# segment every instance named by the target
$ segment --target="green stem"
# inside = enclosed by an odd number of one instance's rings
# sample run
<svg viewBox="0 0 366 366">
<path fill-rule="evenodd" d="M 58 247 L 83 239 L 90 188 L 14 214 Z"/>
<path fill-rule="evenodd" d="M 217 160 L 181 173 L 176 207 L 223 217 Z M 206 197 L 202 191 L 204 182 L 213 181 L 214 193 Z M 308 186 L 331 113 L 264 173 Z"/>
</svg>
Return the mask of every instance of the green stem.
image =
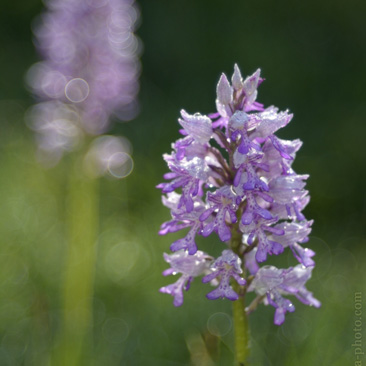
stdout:
<svg viewBox="0 0 366 366">
<path fill-rule="evenodd" d="M 248 322 L 247 315 L 245 311 L 245 299 L 244 295 L 239 297 L 239 299 L 233 302 L 233 317 L 234 325 L 235 347 L 235 366 L 248 366 L 247 362 L 249 354 L 249 327 Z M 240 287 L 241 286 L 237 285 L 233 287 L 236 291 L 240 291 Z"/>
<path fill-rule="evenodd" d="M 245 309 L 245 299 L 246 287 L 241 286 L 234 281 L 233 286 L 234 290 L 239 294 L 239 299 L 233 302 L 233 318 L 234 326 L 235 348 L 235 366 L 248 366 L 249 346 L 249 327 L 247 315 Z M 236 224 L 232 229 L 232 237 L 230 245 L 232 250 L 241 257 L 240 252 L 240 247 L 241 243 L 242 235 Z"/>
<path fill-rule="evenodd" d="M 70 170 L 67 203 L 67 217 L 68 241 L 63 288 L 63 316 L 58 348 L 55 359 L 56 365 L 78 366 L 87 363 L 86 357 L 81 355 L 90 354 L 92 339 L 91 335 L 92 315 L 92 306 L 94 287 L 94 277 L 96 258 L 96 250 L 95 246 L 98 232 L 98 186 L 98 179 L 88 178 L 81 172 L 80 161 L 76 155 L 74 164 Z"/>
</svg>

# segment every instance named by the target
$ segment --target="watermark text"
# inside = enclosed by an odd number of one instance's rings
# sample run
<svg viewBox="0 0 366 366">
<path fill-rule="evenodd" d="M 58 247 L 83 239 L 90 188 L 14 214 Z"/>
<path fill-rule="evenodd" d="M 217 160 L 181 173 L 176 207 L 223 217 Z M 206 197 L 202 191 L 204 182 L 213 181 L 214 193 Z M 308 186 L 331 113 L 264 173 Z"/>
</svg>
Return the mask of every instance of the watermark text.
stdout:
<svg viewBox="0 0 366 366">
<path fill-rule="evenodd" d="M 354 329 L 353 327 L 354 334 L 354 342 L 352 345 L 354 352 L 354 361 L 355 359 L 354 366 L 362 366 L 362 360 L 364 357 L 363 345 L 362 334 L 362 325 L 363 327 L 362 319 L 362 292 L 354 292 Z"/>
</svg>

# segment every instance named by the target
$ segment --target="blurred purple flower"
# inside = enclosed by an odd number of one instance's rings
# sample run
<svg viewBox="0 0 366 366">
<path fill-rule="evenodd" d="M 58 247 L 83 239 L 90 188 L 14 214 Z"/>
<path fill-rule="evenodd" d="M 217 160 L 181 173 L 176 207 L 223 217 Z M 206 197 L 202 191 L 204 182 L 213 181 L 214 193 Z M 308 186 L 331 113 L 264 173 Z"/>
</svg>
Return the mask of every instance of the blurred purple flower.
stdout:
<svg viewBox="0 0 366 366">
<path fill-rule="evenodd" d="M 40 102 L 32 111 L 30 121 L 31 126 L 39 135 L 39 149 L 50 155 L 51 161 L 57 162 L 62 155 L 63 151 L 72 150 L 85 135 L 99 135 L 108 131 L 112 114 L 123 120 L 130 120 L 136 116 L 137 108 L 136 96 L 139 88 L 138 79 L 140 68 L 138 57 L 140 51 L 139 42 L 133 33 L 139 14 L 133 0 L 51 0 L 47 2 L 47 12 L 41 15 L 34 27 L 35 43 L 43 59 L 29 70 L 27 77 L 28 84 Z M 63 114 L 55 116 L 54 109 L 63 109 Z M 75 118 L 69 119 L 69 113 L 75 114 Z"/>
</svg>

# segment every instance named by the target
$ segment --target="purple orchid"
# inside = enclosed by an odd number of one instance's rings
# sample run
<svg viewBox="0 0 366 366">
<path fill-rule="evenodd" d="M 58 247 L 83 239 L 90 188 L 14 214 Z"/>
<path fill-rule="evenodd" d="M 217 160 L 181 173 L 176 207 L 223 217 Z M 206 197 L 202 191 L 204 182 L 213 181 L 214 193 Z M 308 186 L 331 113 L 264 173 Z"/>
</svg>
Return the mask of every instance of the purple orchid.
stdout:
<svg viewBox="0 0 366 366">
<path fill-rule="evenodd" d="M 291 301 L 282 296 L 293 295 L 307 305 L 320 306 L 320 304 L 305 287 L 305 283 L 310 277 L 315 264 L 312 258 L 315 254 L 313 250 L 303 247 L 311 231 L 312 221 L 306 221 L 303 211 L 309 201 L 308 192 L 305 188 L 308 175 L 297 174 L 292 167 L 296 154 L 303 143 L 299 140 L 284 140 L 277 137 L 276 132 L 287 125 L 294 116 L 286 110 L 282 112 L 272 106 L 266 108 L 257 101 L 257 89 L 263 80 L 259 69 L 244 80 L 236 64 L 231 81 L 223 74 L 217 85 L 216 112 L 206 116 L 198 113 L 191 115 L 182 110 L 179 121 L 183 137 L 172 145 L 174 151 L 169 155 L 163 155 L 171 171 L 164 176 L 168 181 L 157 185 L 165 195 L 162 202 L 171 210 L 172 220 L 163 224 L 160 231 L 162 235 L 184 229 L 188 229 L 187 235 L 171 244 L 171 250 L 177 253 L 185 253 L 183 258 L 195 257 L 199 252 L 195 240 L 196 235 L 209 236 L 214 230 L 225 248 L 217 259 L 212 261 L 209 271 L 201 280 L 218 286 L 206 295 L 208 299 L 226 298 L 233 301 L 238 300 L 247 290 L 256 292 L 258 296 L 254 303 L 255 307 L 261 302 L 276 307 L 275 324 L 283 324 L 286 312 L 293 312 L 295 308 Z M 266 262 L 270 255 L 279 255 L 289 249 L 300 264 L 294 268 L 280 269 L 270 266 L 259 267 L 261 263 Z M 186 286 L 188 275 L 164 290 L 177 296 L 177 305 L 182 303 L 182 288 Z M 232 281 L 237 281 L 238 291 L 232 289 Z M 198 259 L 197 264 L 199 270 L 201 263 Z"/>
</svg>

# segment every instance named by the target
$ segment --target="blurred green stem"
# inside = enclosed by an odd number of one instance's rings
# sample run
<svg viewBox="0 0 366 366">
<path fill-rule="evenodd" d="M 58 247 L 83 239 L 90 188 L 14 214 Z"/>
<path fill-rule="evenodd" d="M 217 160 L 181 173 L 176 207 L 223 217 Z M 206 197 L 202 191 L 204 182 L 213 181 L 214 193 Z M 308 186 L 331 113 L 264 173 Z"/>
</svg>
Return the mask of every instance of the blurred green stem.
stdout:
<svg viewBox="0 0 366 366">
<path fill-rule="evenodd" d="M 90 354 L 92 342 L 91 332 L 92 326 L 92 309 L 95 265 L 96 261 L 96 244 L 98 229 L 99 197 L 98 186 L 98 179 L 86 177 L 82 172 L 81 161 L 82 155 L 75 154 L 70 171 L 66 204 L 67 210 L 67 226 L 68 242 L 65 266 L 63 294 L 63 320 L 59 345 L 56 360 L 57 365 L 77 366 L 88 363 L 84 355 Z"/>
<path fill-rule="evenodd" d="M 247 315 L 245 309 L 245 296 L 246 288 L 239 285 L 234 281 L 233 286 L 234 290 L 239 294 L 239 299 L 233 302 L 233 318 L 234 326 L 235 348 L 235 366 L 248 366 L 249 346 L 249 327 Z M 237 225 L 234 225 L 232 232 L 232 237 L 230 245 L 231 249 L 238 255 L 241 257 L 240 252 L 240 247 L 242 234 L 240 232 Z"/>
</svg>

